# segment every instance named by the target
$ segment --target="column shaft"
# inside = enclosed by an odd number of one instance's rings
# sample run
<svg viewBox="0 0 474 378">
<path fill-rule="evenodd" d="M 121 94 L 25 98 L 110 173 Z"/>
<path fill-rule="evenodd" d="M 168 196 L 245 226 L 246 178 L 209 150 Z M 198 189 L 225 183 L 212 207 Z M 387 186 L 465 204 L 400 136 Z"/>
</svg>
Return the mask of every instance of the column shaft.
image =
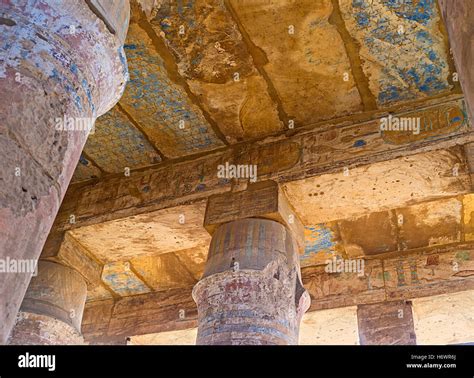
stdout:
<svg viewBox="0 0 474 378">
<path fill-rule="evenodd" d="M 83 277 L 77 272 L 70 268 L 49 261 L 39 261 L 38 275 L 32 278 L 19 312 L 17 316 L 17 320 L 10 337 L 9 344 L 28 345 L 49 345 L 82 344 L 81 327 L 82 318 L 87 295 L 87 286 Z"/>
<path fill-rule="evenodd" d="M 198 306 L 198 329 L 197 344 L 217 345 L 221 344 L 230 345 L 282 345 L 297 344 L 300 319 L 309 306 L 309 295 L 304 289 L 301 282 L 297 245 L 289 230 L 275 221 L 260 219 L 244 219 L 223 224 L 214 232 L 204 276 L 193 289 L 193 296 Z"/>
<path fill-rule="evenodd" d="M 120 98 L 128 76 L 123 47 L 123 35 L 111 33 L 104 20 L 104 14 L 99 18 L 86 1 L 38 1 L 3 1 L 0 8 L 0 90 L 0 160 L 2 164 L 0 181 L 0 259 L 11 261 L 37 260 L 78 161 L 89 132 L 96 118 L 110 109 Z M 4 343 L 8 336 L 31 277 L 31 272 L 16 272 L 19 274 L 0 274 L 0 298 L 10 298 L 0 303 L 0 343 Z M 116 2 L 117 7 L 123 8 L 123 12 L 115 12 L 110 16 L 118 18 L 111 24 L 128 26 L 129 4 L 128 0 Z"/>
</svg>

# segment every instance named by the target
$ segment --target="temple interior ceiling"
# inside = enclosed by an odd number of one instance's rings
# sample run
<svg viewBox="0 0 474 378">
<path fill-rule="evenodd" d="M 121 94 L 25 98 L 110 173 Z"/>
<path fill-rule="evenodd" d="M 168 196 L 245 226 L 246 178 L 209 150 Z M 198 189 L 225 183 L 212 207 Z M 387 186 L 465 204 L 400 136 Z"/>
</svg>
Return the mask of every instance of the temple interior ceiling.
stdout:
<svg viewBox="0 0 474 378">
<path fill-rule="evenodd" d="M 227 161 L 257 163 L 261 180 L 276 180 L 304 228 L 304 246 L 300 253 L 303 281 L 318 310 L 350 306 L 365 301 L 380 301 L 403 291 L 406 282 L 428 284 L 436 279 L 457 280 L 473 273 L 474 250 L 460 248 L 474 239 L 474 198 L 472 193 L 472 152 L 455 139 L 471 128 L 437 3 L 429 0 L 402 2 L 387 0 L 204 0 L 190 1 L 144 0 L 132 3 L 132 18 L 125 44 L 130 80 L 119 103 L 96 122 L 75 172 L 59 223 L 78 211 L 79 226 L 61 226 L 67 235 L 61 249 L 73 248 L 96 264 L 99 278 L 89 282 L 88 304 L 117 301 L 136 296 L 137 300 L 165 291 L 187 296 L 203 274 L 211 237 L 203 226 L 208 196 L 230 190 L 230 181 L 216 178 L 216 166 Z M 352 278 L 344 273 L 334 280 L 319 277 L 328 259 L 366 259 L 365 276 Z M 419 119 L 419 132 L 380 131 L 380 118 L 391 116 Z M 196 331 L 187 332 L 136 337 L 133 343 L 192 342 Z M 305 325 L 316 330 L 318 322 L 308 314 Z M 440 251 L 439 257 L 419 257 L 417 253 Z M 356 333 L 342 343 L 355 344 L 358 337 Z M 451 270 L 452 261 L 461 265 L 460 272 Z M 85 318 L 86 328 L 96 320 Z"/>
<path fill-rule="evenodd" d="M 285 0 L 213 0 L 183 1 L 141 1 L 143 10 L 135 4 L 125 46 L 130 78 L 123 97 L 115 107 L 96 122 L 95 131 L 88 139 L 73 179 L 77 182 L 144 167 L 215 150 L 226 146 L 277 135 L 308 127 L 319 127 L 340 122 L 374 118 L 377 111 L 394 111 L 411 108 L 426 100 L 459 92 L 459 85 L 453 78 L 454 68 L 448 49 L 447 36 L 435 1 L 400 2 L 388 0 L 318 0 L 316 8 L 314 0 L 295 1 Z"/>
</svg>

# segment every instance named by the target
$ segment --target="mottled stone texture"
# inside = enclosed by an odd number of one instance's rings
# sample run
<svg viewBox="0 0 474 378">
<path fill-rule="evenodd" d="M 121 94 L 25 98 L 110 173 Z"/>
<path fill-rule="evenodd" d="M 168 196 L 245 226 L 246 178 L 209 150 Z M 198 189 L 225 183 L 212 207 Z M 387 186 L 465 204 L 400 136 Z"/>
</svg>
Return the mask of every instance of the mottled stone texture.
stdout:
<svg viewBox="0 0 474 378">
<path fill-rule="evenodd" d="M 357 309 L 360 343 L 362 345 L 416 345 L 416 335 L 415 335 L 411 302 L 405 301 L 393 301 L 389 302 L 361 305 L 359 305 Z"/>
<path fill-rule="evenodd" d="M 259 219 L 244 219 L 223 224 L 214 232 L 204 276 L 193 290 L 193 296 L 198 306 L 198 327 L 197 344 L 216 345 L 288 345 L 297 344 L 300 320 L 309 305 L 309 296 L 302 285 L 296 243 L 291 234 L 283 225 L 274 221 Z"/>
<path fill-rule="evenodd" d="M 471 119 L 474 117 L 474 68 L 473 64 L 474 58 L 474 21 L 473 17 L 474 11 L 474 2 L 470 0 L 459 0 L 455 1 L 447 0 L 438 0 L 441 10 L 449 35 L 449 41 L 454 58 L 460 81 L 470 113 Z"/>
<path fill-rule="evenodd" d="M 3 2 L 0 12 L 0 86 L 2 93 L 0 100 L 0 160 L 2 164 L 0 195 L 0 259 L 37 259 L 78 161 L 88 134 L 84 121 L 93 126 L 94 119 L 109 110 L 120 99 L 128 74 L 125 57 L 119 35 L 111 33 L 104 22 L 104 14 L 99 17 L 88 7 L 87 2 L 33 1 Z M 9 298 L 0 304 L 0 343 L 4 343 L 14 322 L 20 304 L 30 279 L 31 273 L 0 275 L 0 298 Z M 115 12 L 124 23 L 128 23 L 128 16 L 122 12 Z"/>
<path fill-rule="evenodd" d="M 77 272 L 70 268 L 54 263 L 46 261 L 39 261 L 38 275 L 32 278 L 10 337 L 10 344 L 82 344 L 81 325 L 87 293 L 87 286 L 83 277 Z"/>
</svg>

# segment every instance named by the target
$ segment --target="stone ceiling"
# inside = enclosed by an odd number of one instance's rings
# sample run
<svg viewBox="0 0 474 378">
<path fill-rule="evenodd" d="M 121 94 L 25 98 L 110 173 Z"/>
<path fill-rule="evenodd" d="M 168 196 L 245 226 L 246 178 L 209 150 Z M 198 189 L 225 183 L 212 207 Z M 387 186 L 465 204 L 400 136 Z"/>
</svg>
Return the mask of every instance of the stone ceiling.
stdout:
<svg viewBox="0 0 474 378">
<path fill-rule="evenodd" d="M 115 302 L 120 314 L 120 299 L 135 300 L 168 291 L 174 309 L 202 275 L 211 237 L 203 226 L 207 195 L 229 189 L 229 183 L 217 180 L 213 166 L 237 154 L 239 160 L 246 143 L 253 143 L 248 155 L 258 162 L 260 181 L 298 164 L 314 166 L 312 174 L 290 174 L 279 183 L 305 228 L 305 245 L 300 258 L 305 282 L 313 300 L 344 307 L 365 296 L 380 301 L 405 282 L 404 268 L 414 282 L 428 285 L 435 279 L 455 281 L 472 271 L 474 251 L 461 249 L 474 239 L 474 198 L 471 192 L 472 154 L 455 140 L 424 149 L 423 143 L 447 134 L 470 130 L 460 87 L 455 78 L 445 30 L 435 0 L 201 0 L 191 1 L 143 0 L 132 3 L 131 22 L 125 45 L 130 78 L 121 101 L 96 122 L 95 132 L 89 136 L 70 188 L 72 201 L 65 201 L 59 223 L 78 212 L 79 226 L 66 225 L 66 237 L 59 254 L 65 259 L 78 260 L 77 265 L 90 267 L 88 303 Z M 342 276 L 332 282 L 319 273 L 328 258 L 366 258 L 368 271 L 364 278 Z M 421 119 L 421 134 L 380 132 L 379 119 L 389 113 Z M 416 144 L 416 153 L 389 158 L 391 150 Z M 441 251 L 438 257 L 416 257 L 416 253 L 430 253 L 438 247 Z M 340 164 L 358 157 L 363 164 L 348 168 Z M 450 269 L 453 261 L 461 265 L 461 274 Z M 170 200 L 168 205 L 153 209 L 154 203 Z M 332 166 L 327 172 L 317 167 Z"/>
<path fill-rule="evenodd" d="M 410 109 L 429 99 L 459 92 L 459 84 L 453 80 L 453 64 L 448 52 L 447 38 L 435 0 L 396 1 L 388 0 L 206 0 L 191 1 L 143 0 L 133 4 L 132 20 L 125 45 L 130 78 L 120 103 L 97 121 L 94 134 L 90 135 L 73 178 L 73 183 L 112 174 L 122 175 L 131 170 L 206 153 L 226 146 L 307 128 L 316 128 L 332 123 L 373 119 L 377 112 Z"/>
</svg>

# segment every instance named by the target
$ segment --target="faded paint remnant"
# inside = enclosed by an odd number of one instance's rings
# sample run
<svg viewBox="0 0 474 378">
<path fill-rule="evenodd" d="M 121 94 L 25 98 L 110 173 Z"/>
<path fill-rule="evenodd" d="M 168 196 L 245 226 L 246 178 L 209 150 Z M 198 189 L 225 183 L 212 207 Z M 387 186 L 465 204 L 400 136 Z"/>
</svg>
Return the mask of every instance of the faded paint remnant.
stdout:
<svg viewBox="0 0 474 378">
<path fill-rule="evenodd" d="M 161 2 L 154 11 L 150 22 L 156 33 L 162 35 L 168 47 L 176 59 L 180 74 L 187 79 L 192 92 L 199 97 L 203 107 L 212 117 L 229 142 L 234 142 L 271 134 L 283 129 L 276 107 L 268 93 L 267 84 L 254 65 L 259 63 L 253 61 L 250 49 L 245 43 L 237 25 L 234 21 L 223 0 L 200 0 L 180 6 L 172 1 Z"/>
<path fill-rule="evenodd" d="M 201 109 L 191 102 L 185 90 L 171 80 L 167 73 L 164 61 L 155 50 L 152 41 L 144 30 L 136 24 L 131 23 L 125 47 L 129 63 L 130 80 L 120 104 L 136 121 L 147 135 L 152 143 L 167 157 L 178 157 L 198 152 L 214 149 L 223 145 L 214 132 L 202 113 Z"/>
<path fill-rule="evenodd" d="M 113 291 L 120 296 L 135 295 L 151 292 L 149 287 L 132 271 L 130 262 L 122 262 L 111 263 L 105 264 L 103 268 L 102 277 L 103 282 Z"/>
<path fill-rule="evenodd" d="M 363 0 L 340 0 L 342 16 L 350 33 L 361 45 L 360 54 L 363 69 L 368 78 L 371 92 L 375 94 L 378 106 L 387 106 L 394 103 L 422 98 L 447 92 L 453 88 L 448 82 L 448 78 L 451 73 L 449 69 L 448 58 L 444 36 L 439 28 L 440 15 L 437 10 L 436 1 L 432 0 L 408 1 L 377 0 L 373 1 Z"/>
<path fill-rule="evenodd" d="M 96 164 L 103 170 L 110 173 L 124 172 L 125 167 L 132 169 L 155 164 L 161 161 L 160 156 L 142 133 L 136 129 L 126 116 L 116 106 L 97 120 L 95 127 L 95 133 L 89 136 L 83 151 L 93 159 Z M 110 145 L 114 146 L 113 152 L 104 148 L 104 145 Z"/>
</svg>

